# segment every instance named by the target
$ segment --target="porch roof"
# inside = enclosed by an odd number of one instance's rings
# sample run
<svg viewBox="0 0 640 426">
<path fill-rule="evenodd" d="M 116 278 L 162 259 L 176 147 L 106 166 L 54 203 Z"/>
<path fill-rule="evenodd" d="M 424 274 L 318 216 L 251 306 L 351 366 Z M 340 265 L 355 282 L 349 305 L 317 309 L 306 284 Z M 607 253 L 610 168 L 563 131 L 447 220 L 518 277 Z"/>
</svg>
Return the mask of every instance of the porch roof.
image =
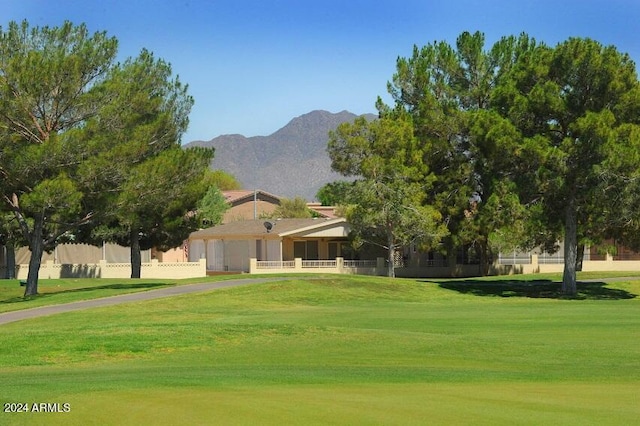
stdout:
<svg viewBox="0 0 640 426">
<path fill-rule="evenodd" d="M 241 239 L 264 238 L 280 238 L 288 236 L 293 237 L 327 237 L 331 238 L 346 237 L 349 231 L 348 224 L 344 218 L 329 219 L 317 218 L 311 219 L 289 219 L 247 220 L 232 222 L 197 231 L 190 234 L 189 239 L 227 239 L 236 238 Z M 268 232 L 265 224 L 267 221 L 273 224 L 270 232 Z"/>
</svg>

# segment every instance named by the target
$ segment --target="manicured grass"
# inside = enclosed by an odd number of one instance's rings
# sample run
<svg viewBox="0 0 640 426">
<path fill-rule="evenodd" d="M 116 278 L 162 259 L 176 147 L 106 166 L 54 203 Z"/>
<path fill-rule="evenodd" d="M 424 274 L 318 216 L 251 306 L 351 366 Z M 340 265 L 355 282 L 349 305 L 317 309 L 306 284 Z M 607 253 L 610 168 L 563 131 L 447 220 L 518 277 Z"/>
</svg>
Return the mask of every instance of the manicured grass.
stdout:
<svg viewBox="0 0 640 426">
<path fill-rule="evenodd" d="M 546 276 L 485 280 L 430 281 L 347 276 L 332 276 L 311 279 L 301 278 L 51 316 L 0 326 L 0 403 L 70 403 L 71 413 L 0 413 L 0 424 L 426 424 L 633 424 L 640 416 L 640 296 L 640 281 L 581 284 L 579 300 L 557 298 Z"/>
<path fill-rule="evenodd" d="M 163 288 L 173 286 L 197 283 L 228 280 L 241 278 L 272 277 L 272 276 L 240 274 L 242 275 L 221 275 L 213 277 L 184 279 L 179 280 L 157 279 L 143 279 L 139 280 L 125 279 L 78 278 L 56 279 L 41 279 L 38 286 L 39 292 L 38 296 L 23 297 L 24 289 L 18 280 L 0 280 L 0 313 L 43 306 L 67 303 Z M 507 285 L 511 282 L 534 282 L 539 283 L 547 281 L 551 283 L 556 282 L 561 279 L 561 274 L 534 274 L 525 276 L 509 276 L 474 278 L 470 280 L 432 280 L 453 285 L 460 283 L 480 283 L 489 281 L 501 286 Z M 628 272 L 601 272 L 595 273 L 583 272 L 578 275 L 579 279 L 610 278 L 630 276 Z M 298 274 L 298 278 L 317 278 L 318 274 L 308 275 Z"/>
<path fill-rule="evenodd" d="M 166 287 L 239 278 L 241 275 L 224 275 L 216 277 L 194 278 L 177 280 L 165 279 L 135 279 L 72 278 L 64 279 L 41 279 L 38 284 L 38 295 L 24 298 L 24 287 L 20 287 L 20 280 L 0 280 L 0 313 L 49 305 L 68 303 L 82 300 L 86 300 L 151 290 Z M 241 278 L 247 278 L 246 274 Z"/>
<path fill-rule="evenodd" d="M 0 312 L 6 312 L 42 306 L 116 295 L 175 285 L 175 281 L 167 280 L 142 280 L 138 281 L 110 279 L 44 279 L 39 281 L 38 286 L 39 295 L 30 297 L 24 298 L 24 289 L 18 280 L 0 280 Z"/>
</svg>

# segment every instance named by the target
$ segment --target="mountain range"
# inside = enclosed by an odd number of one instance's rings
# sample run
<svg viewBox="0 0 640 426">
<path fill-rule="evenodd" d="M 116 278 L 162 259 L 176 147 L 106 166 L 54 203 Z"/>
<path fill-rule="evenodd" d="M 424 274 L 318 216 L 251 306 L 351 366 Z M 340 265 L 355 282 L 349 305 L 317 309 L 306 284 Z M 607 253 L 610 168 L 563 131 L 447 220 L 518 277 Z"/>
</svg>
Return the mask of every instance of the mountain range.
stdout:
<svg viewBox="0 0 640 426">
<path fill-rule="evenodd" d="M 317 110 L 292 119 L 289 123 L 271 135 L 248 137 L 239 134 L 221 135 L 207 141 L 195 141 L 188 143 L 184 147 L 195 146 L 215 147 L 215 156 L 211 168 L 220 169 L 235 176 L 244 189 L 257 189 L 287 198 L 302 197 L 309 201 L 313 201 L 318 190 L 326 183 L 346 178 L 331 170 L 331 162 L 327 153 L 328 133 L 342 123 L 351 122 L 358 116 L 348 111 L 336 113 L 321 110 Z M 376 119 L 376 114 L 364 114 L 369 119 Z"/>
</svg>

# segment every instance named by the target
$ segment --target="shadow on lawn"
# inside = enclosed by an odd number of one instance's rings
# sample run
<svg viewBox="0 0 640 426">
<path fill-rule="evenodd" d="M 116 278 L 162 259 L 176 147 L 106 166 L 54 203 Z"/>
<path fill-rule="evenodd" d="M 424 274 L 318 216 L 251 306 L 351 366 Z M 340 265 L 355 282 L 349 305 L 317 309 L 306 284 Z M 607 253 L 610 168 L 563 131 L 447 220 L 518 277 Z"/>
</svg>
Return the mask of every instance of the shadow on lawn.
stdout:
<svg viewBox="0 0 640 426">
<path fill-rule="evenodd" d="M 175 285 L 168 283 L 128 283 L 126 284 L 112 284 L 97 286 L 79 288 L 59 291 L 40 293 L 36 296 L 28 297 L 26 298 L 21 296 L 3 300 L 0 300 L 0 304 L 7 304 L 23 302 L 28 300 L 32 300 L 35 298 L 48 298 L 66 294 L 86 292 L 100 290 L 132 290 L 130 289 L 147 290 Z M 109 294 L 105 294 L 103 297 L 109 296 Z"/>
<path fill-rule="evenodd" d="M 517 280 L 501 280 L 491 281 L 483 280 L 466 279 L 460 280 L 435 281 L 442 288 L 459 292 L 465 294 L 470 294 L 478 296 L 509 297 L 545 298 L 554 299 L 563 299 L 568 298 L 561 293 L 561 283 L 548 280 L 525 281 Z M 577 282 L 577 295 L 572 299 L 587 300 L 612 300 L 631 299 L 638 296 L 624 290 L 607 287 L 606 282 Z"/>
</svg>

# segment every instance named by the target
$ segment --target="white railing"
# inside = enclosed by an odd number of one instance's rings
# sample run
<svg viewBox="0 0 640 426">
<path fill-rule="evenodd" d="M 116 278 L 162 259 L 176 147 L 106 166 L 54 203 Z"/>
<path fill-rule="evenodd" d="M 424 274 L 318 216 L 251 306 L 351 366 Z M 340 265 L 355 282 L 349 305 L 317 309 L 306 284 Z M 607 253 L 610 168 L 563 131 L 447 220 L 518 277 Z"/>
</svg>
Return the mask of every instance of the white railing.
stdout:
<svg viewBox="0 0 640 426">
<path fill-rule="evenodd" d="M 552 255 L 545 253 L 544 253 L 538 256 L 538 263 L 543 264 L 564 264 L 564 256 L 559 253 Z"/>
<path fill-rule="evenodd" d="M 302 260 L 302 268 L 336 268 L 337 266 L 337 261 L 335 260 Z"/>
<path fill-rule="evenodd" d="M 518 253 L 509 254 L 505 254 L 499 253 L 498 263 L 502 265 L 510 265 L 531 264 L 531 255 L 527 253 L 520 254 Z"/>
<path fill-rule="evenodd" d="M 373 268 L 377 266 L 377 260 L 344 260 L 342 265 L 346 268 Z"/>
<path fill-rule="evenodd" d="M 256 266 L 257 269 L 290 269 L 295 268 L 295 261 L 257 261 Z"/>
<path fill-rule="evenodd" d="M 375 275 L 381 275 L 386 273 L 386 269 L 384 259 L 372 260 L 347 260 L 339 257 L 335 259 L 315 260 L 305 260 L 298 258 L 291 261 L 259 261 L 254 258 L 250 259 L 249 273 L 271 274 L 276 273 L 337 273 L 354 274 L 352 273 Z"/>
</svg>

